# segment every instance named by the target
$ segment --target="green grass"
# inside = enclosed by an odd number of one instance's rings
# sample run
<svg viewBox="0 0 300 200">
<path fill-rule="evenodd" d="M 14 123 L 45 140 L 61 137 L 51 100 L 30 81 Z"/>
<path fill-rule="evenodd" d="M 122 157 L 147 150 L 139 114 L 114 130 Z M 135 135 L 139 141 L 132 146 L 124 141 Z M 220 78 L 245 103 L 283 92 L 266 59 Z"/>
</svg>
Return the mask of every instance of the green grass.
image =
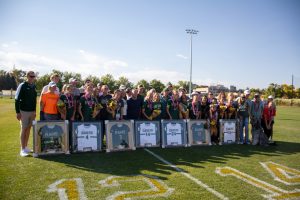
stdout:
<svg viewBox="0 0 300 200">
<path fill-rule="evenodd" d="M 0 199 L 59 199 L 57 193 L 50 193 L 46 191 L 49 185 L 61 179 L 81 178 L 83 182 L 86 196 L 90 199 L 104 199 L 117 191 L 139 190 L 149 188 L 146 184 L 140 181 L 136 182 L 124 182 L 119 187 L 103 188 L 98 182 L 112 175 L 125 177 L 133 175 L 143 174 L 155 176 L 162 180 L 165 184 L 174 189 L 173 193 L 168 197 L 157 197 L 152 199 L 218 199 L 217 197 L 181 174 L 174 169 L 160 161 L 142 149 L 130 152 L 102 153 L 91 153 L 51 156 L 36 158 L 31 157 L 23 158 L 19 157 L 19 124 L 15 117 L 14 108 L 14 101 L 10 99 L 0 99 Z M 223 177 L 214 172 L 217 167 L 229 166 L 259 179 L 286 190 L 300 189 L 300 185 L 287 186 L 274 180 L 271 176 L 258 162 L 272 161 L 276 163 L 300 170 L 300 107 L 278 107 L 273 140 L 277 141 L 277 146 L 264 147 L 245 145 L 229 145 L 205 147 L 179 148 L 166 149 L 156 148 L 150 150 L 162 157 L 230 199 L 263 199 L 262 194 L 269 194 L 263 190 L 250 185 L 234 177 Z M 32 138 L 29 145 L 32 146 Z"/>
</svg>

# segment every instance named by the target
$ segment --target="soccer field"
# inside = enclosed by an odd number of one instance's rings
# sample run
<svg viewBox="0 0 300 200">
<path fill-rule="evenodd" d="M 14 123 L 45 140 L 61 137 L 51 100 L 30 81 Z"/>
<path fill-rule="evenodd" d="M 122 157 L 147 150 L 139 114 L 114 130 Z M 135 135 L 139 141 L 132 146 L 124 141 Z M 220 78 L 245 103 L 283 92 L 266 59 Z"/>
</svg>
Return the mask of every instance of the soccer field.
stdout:
<svg viewBox="0 0 300 200">
<path fill-rule="evenodd" d="M 88 153 L 41 157 L 37 158 L 29 157 L 23 158 L 19 156 L 19 124 L 15 117 L 14 106 L 14 100 L 8 99 L 0 99 L 0 183 L 0 199 L 124 199 L 128 198 L 135 199 L 263 199 L 300 199 L 300 107 L 278 107 L 276 121 L 274 127 L 274 139 L 277 145 L 265 147 L 246 145 L 229 145 L 163 149 L 159 148 L 138 149 L 130 152 L 101 153 Z M 30 147 L 32 147 L 32 139 L 30 139 Z"/>
</svg>

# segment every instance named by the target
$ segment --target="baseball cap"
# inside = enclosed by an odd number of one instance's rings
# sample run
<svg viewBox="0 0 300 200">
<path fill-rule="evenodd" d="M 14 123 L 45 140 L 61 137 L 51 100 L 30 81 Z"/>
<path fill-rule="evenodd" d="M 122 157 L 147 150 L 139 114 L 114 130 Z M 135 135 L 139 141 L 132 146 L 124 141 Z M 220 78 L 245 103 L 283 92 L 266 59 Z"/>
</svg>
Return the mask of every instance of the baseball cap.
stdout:
<svg viewBox="0 0 300 200">
<path fill-rule="evenodd" d="M 273 96 L 271 95 L 267 97 L 269 98 L 267 99 L 273 99 Z"/>
<path fill-rule="evenodd" d="M 245 90 L 244 93 L 245 95 L 249 95 L 250 93 L 250 91 L 249 90 Z"/>
<path fill-rule="evenodd" d="M 70 78 L 69 81 L 69 83 L 77 82 L 78 81 L 74 78 Z"/>
<path fill-rule="evenodd" d="M 120 85 L 119 89 L 121 90 L 125 90 L 127 88 L 123 85 Z"/>
<path fill-rule="evenodd" d="M 190 96 L 199 95 L 199 93 L 195 91 L 194 91 L 190 94 L 192 95 Z"/>
<path fill-rule="evenodd" d="M 56 83 L 55 82 L 51 82 L 47 85 L 50 87 L 52 87 L 56 86 Z"/>
</svg>

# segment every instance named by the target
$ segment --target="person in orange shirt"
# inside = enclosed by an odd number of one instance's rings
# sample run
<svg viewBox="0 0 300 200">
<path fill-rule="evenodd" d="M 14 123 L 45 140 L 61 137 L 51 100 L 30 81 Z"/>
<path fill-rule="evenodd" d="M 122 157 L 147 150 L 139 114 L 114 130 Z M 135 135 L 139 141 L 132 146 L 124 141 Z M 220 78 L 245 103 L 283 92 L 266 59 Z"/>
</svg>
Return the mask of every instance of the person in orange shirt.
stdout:
<svg viewBox="0 0 300 200">
<path fill-rule="evenodd" d="M 45 120 L 58 120 L 59 118 L 58 114 L 57 103 L 59 99 L 59 95 L 55 93 L 56 89 L 56 85 L 54 82 L 50 82 L 49 85 L 49 91 L 41 96 L 41 110 L 45 111 L 44 112 L 44 116 Z"/>
</svg>

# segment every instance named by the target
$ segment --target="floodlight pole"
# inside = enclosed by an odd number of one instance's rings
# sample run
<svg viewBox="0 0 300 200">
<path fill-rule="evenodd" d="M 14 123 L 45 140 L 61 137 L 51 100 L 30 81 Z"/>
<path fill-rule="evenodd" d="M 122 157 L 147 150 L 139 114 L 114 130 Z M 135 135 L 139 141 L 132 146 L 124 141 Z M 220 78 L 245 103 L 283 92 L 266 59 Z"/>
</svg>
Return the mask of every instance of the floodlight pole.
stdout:
<svg viewBox="0 0 300 200">
<path fill-rule="evenodd" d="M 190 74 L 189 89 L 189 97 L 191 97 L 192 89 L 192 38 L 193 34 L 197 34 L 198 31 L 193 29 L 186 29 L 186 33 L 189 34 L 190 34 Z"/>
</svg>

